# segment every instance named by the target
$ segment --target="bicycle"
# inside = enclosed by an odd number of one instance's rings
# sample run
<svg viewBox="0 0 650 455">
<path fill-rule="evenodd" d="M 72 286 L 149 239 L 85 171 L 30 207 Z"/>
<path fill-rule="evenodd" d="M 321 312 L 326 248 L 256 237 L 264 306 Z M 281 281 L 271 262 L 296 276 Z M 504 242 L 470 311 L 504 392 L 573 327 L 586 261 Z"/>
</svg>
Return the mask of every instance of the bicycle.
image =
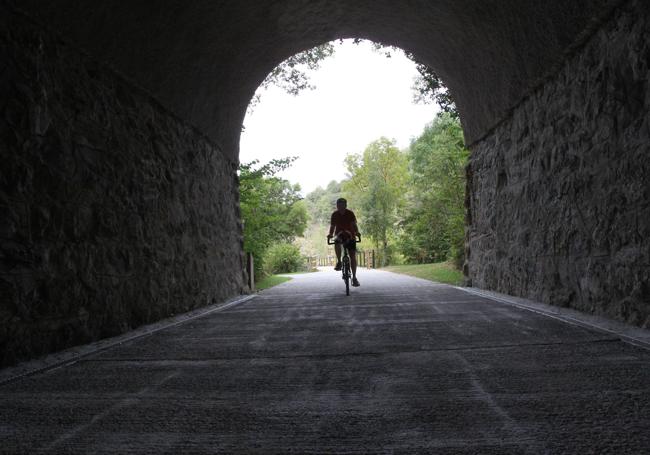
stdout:
<svg viewBox="0 0 650 455">
<path fill-rule="evenodd" d="M 328 238 L 327 241 L 327 245 L 333 245 L 337 243 L 337 242 L 342 244 L 343 249 L 341 261 L 342 265 L 341 269 L 342 273 L 342 278 L 345 284 L 346 294 L 348 297 L 350 294 L 350 280 L 352 276 L 351 269 L 350 260 L 348 252 L 348 248 L 345 246 L 345 242 L 338 241 L 338 237 Z M 361 241 L 361 237 L 360 234 L 356 234 L 355 239 L 357 243 Z"/>
</svg>

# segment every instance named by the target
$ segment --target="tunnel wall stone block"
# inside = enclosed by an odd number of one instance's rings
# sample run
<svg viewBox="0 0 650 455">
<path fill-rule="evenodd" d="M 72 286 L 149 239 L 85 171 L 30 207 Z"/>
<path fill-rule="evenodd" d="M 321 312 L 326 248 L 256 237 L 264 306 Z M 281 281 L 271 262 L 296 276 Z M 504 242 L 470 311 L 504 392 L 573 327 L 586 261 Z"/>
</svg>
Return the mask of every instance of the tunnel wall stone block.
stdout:
<svg viewBox="0 0 650 455">
<path fill-rule="evenodd" d="M 468 169 L 468 188 L 467 275 L 474 286 L 610 317 L 645 327 L 650 327 L 650 7 L 641 0 L 629 2 L 577 53 L 569 60 L 557 76 L 531 95 L 488 137 L 473 148 Z"/>
<path fill-rule="evenodd" d="M 22 15 L 3 11 L 0 20 L 0 295 L 0 364 L 4 365 L 77 344 L 120 333 L 135 326 L 231 297 L 243 291 L 241 226 L 239 218 L 236 164 L 223 156 L 220 150 L 200 133 L 160 107 L 152 98 L 106 67 L 77 51 Z"/>
</svg>

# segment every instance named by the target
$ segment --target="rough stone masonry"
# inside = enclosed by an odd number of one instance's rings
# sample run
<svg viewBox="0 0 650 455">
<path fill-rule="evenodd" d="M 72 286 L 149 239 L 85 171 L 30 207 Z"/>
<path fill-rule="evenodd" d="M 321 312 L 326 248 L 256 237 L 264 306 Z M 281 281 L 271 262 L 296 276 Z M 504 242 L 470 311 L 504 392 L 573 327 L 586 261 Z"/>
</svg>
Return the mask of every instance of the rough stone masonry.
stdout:
<svg viewBox="0 0 650 455">
<path fill-rule="evenodd" d="M 239 221 L 236 164 L 225 158 L 217 147 L 196 130 L 168 113 L 143 91 L 18 14 L 2 11 L 0 18 L 0 232 L 0 365 L 123 332 L 129 328 L 240 293 L 243 287 L 241 226 Z"/>
<path fill-rule="evenodd" d="M 636 0 L 620 9 L 584 48 L 570 58 L 562 70 L 515 109 L 511 117 L 473 148 L 468 169 L 468 189 L 467 272 L 473 286 L 488 289 L 611 317 L 644 327 L 650 326 L 650 3 Z"/>
</svg>

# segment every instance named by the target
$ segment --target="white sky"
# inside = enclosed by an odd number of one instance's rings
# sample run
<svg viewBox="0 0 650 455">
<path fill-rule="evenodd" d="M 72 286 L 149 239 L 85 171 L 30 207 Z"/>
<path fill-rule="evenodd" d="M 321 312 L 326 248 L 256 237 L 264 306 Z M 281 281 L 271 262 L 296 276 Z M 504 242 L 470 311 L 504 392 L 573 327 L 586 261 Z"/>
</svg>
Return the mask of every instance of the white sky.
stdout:
<svg viewBox="0 0 650 455">
<path fill-rule="evenodd" d="M 413 104 L 411 88 L 416 73 L 415 64 L 400 53 L 392 53 L 391 59 L 372 51 L 370 44 L 366 42 L 356 45 L 348 41 L 336 45 L 335 55 L 322 62 L 320 70 L 310 74 L 311 83 L 317 87 L 314 91 L 307 90 L 295 97 L 274 86 L 262 93 L 261 101 L 245 119 L 240 145 L 240 162 L 249 162 L 258 158 L 262 164 L 272 159 L 293 156 L 300 157 L 281 176 L 293 183 L 299 183 L 304 196 L 319 186 L 324 187 L 332 180 L 342 180 L 346 174 L 343 160 L 347 154 L 362 152 L 369 143 L 383 136 L 396 139 L 398 147 L 406 148 L 412 138 L 420 135 L 426 123 L 433 120 L 438 106 Z"/>
</svg>

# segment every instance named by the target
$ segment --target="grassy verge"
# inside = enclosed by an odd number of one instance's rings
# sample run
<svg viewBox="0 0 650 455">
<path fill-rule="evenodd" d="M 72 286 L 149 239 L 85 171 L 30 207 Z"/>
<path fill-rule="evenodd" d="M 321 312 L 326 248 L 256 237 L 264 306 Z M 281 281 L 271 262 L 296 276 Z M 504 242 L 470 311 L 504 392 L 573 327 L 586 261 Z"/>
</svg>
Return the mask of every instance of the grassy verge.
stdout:
<svg viewBox="0 0 650 455">
<path fill-rule="evenodd" d="M 444 262 L 440 263 L 391 266 L 380 269 L 383 270 L 417 277 L 437 282 L 455 285 L 461 285 L 463 280 L 463 276 L 462 272 L 458 270 L 449 262 Z"/>
<path fill-rule="evenodd" d="M 264 278 L 260 281 L 255 284 L 256 290 L 263 290 L 280 284 L 287 281 L 289 281 L 292 279 L 290 277 L 277 275 L 272 275 Z"/>
<path fill-rule="evenodd" d="M 317 270 L 313 270 L 309 271 L 303 271 L 293 272 L 281 273 L 277 275 L 283 276 L 298 275 L 302 274 L 311 273 L 317 272 Z"/>
</svg>

